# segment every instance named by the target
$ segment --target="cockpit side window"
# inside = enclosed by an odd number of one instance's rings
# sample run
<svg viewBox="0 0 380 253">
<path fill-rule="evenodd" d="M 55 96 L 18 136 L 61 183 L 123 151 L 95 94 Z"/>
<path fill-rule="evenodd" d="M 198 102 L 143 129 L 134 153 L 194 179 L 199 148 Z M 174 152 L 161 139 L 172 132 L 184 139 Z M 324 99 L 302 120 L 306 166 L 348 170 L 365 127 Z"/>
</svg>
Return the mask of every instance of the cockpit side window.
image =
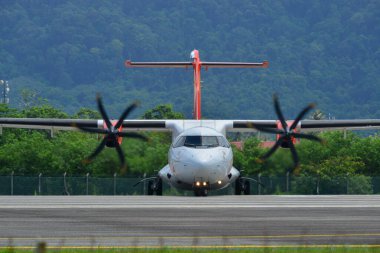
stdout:
<svg viewBox="0 0 380 253">
<path fill-rule="evenodd" d="M 219 145 L 223 147 L 228 148 L 230 147 L 230 145 L 226 138 L 222 136 L 218 136 L 217 138 L 218 138 Z"/>
<path fill-rule="evenodd" d="M 183 146 L 186 138 L 183 136 L 182 137 L 181 136 L 173 146 L 173 148 L 175 148 Z"/>
</svg>

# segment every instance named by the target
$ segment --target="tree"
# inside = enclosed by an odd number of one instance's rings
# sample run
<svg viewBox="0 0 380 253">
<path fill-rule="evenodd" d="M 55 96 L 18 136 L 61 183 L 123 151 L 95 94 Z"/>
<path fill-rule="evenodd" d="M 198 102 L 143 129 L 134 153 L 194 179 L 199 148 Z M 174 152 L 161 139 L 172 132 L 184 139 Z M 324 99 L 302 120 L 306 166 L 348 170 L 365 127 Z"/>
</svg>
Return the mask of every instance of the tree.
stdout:
<svg viewBox="0 0 380 253">
<path fill-rule="evenodd" d="M 87 108 L 81 108 L 77 113 L 73 115 L 74 118 L 85 119 L 98 119 L 102 118 L 101 114 L 98 111 Z"/>
<path fill-rule="evenodd" d="M 46 104 L 47 102 L 47 100 L 40 97 L 37 92 L 28 88 L 23 88 L 20 93 L 21 97 L 21 107 L 27 109 L 34 106 L 39 106 L 42 104 Z"/>
<path fill-rule="evenodd" d="M 234 164 L 238 170 L 244 170 L 245 174 L 249 175 L 253 175 L 263 171 L 263 164 L 259 162 L 259 158 L 263 155 L 264 151 L 260 146 L 261 141 L 255 137 L 250 137 L 244 141 L 243 149 L 241 151 L 233 146 L 234 156 Z"/>
<path fill-rule="evenodd" d="M 325 119 L 325 115 L 321 110 L 318 109 L 314 112 L 313 112 L 310 118 L 314 120 L 320 120 Z"/>
<path fill-rule="evenodd" d="M 50 105 L 46 104 L 39 106 L 34 106 L 24 109 L 22 112 L 25 117 L 30 118 L 68 118 L 68 114 L 64 112 L 61 110 L 57 109 Z"/>
<path fill-rule="evenodd" d="M 161 104 L 159 105 L 158 105 L 154 108 L 145 112 L 142 118 L 147 119 L 183 119 L 185 118 L 183 114 L 182 113 L 173 111 L 173 106 L 170 104 Z"/>
<path fill-rule="evenodd" d="M 20 117 L 20 115 L 17 109 L 11 108 L 10 108 L 8 104 L 2 104 L 4 103 L 0 104 L 0 117 Z"/>
</svg>

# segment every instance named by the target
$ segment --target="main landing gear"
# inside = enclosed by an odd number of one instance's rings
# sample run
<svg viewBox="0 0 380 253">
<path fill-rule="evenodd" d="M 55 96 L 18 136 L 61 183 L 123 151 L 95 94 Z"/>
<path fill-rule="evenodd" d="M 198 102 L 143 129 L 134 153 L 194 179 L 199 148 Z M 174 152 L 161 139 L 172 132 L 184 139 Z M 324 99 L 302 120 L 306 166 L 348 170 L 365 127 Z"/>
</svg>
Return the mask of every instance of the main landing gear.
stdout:
<svg viewBox="0 0 380 253">
<path fill-rule="evenodd" d="M 162 179 L 158 177 L 153 180 L 148 181 L 148 187 L 147 191 L 148 195 L 154 195 L 154 194 L 158 196 L 162 196 L 162 190 L 163 188 L 162 183 Z"/>
<path fill-rule="evenodd" d="M 245 195 L 250 195 L 250 184 L 249 180 L 245 179 L 241 177 L 239 177 L 235 182 L 235 195 L 241 195 L 243 193 Z"/>
</svg>

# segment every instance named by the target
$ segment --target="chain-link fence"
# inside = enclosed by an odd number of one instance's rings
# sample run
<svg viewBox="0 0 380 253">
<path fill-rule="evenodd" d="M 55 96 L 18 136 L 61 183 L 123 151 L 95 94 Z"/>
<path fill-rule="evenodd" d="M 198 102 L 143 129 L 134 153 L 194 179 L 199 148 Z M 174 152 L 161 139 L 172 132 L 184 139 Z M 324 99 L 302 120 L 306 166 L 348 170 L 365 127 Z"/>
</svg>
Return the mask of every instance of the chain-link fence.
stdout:
<svg viewBox="0 0 380 253">
<path fill-rule="evenodd" d="M 134 186 L 138 182 L 144 178 L 131 178 L 114 176 L 109 178 L 93 177 L 89 175 L 81 176 L 68 176 L 65 174 L 60 177 L 46 177 L 41 175 L 34 176 L 18 176 L 14 175 L 0 176 L 0 195 L 143 195 L 147 193 L 148 182 L 146 181 Z M 283 177 L 275 176 L 271 177 L 258 175 L 250 177 L 255 180 L 250 183 L 251 194 L 255 195 L 282 194 L 376 194 L 380 193 L 380 177 L 357 176 L 353 176 L 326 178 L 299 176 L 292 176 L 288 175 Z M 192 195 L 192 192 L 173 189 L 164 183 L 163 195 Z M 217 191 L 211 191 L 209 195 L 223 195 L 234 194 L 234 185 L 225 189 Z"/>
</svg>

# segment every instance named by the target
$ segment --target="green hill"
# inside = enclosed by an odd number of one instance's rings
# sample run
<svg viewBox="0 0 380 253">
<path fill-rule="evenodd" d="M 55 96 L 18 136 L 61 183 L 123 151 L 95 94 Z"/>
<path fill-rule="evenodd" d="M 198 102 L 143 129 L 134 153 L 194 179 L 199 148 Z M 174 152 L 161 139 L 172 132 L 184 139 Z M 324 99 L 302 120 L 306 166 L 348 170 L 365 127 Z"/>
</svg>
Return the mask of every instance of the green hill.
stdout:
<svg viewBox="0 0 380 253">
<path fill-rule="evenodd" d="M 21 99 L 21 90 L 25 88 L 35 91 L 55 105 L 71 113 L 83 106 L 95 108 L 95 92 L 101 92 L 112 115 L 116 118 L 126 104 L 136 99 L 142 102 L 141 112 L 161 103 L 173 103 L 175 110 L 181 111 L 191 118 L 192 102 L 192 71 L 177 69 L 125 69 L 123 62 L 128 58 L 137 61 L 187 61 L 191 49 L 198 48 L 204 61 L 255 61 L 270 60 L 270 69 L 232 70 L 211 70 L 202 73 L 203 85 L 203 115 L 207 118 L 252 118 L 265 119 L 274 118 L 271 97 L 274 92 L 278 93 L 288 118 L 294 117 L 305 104 L 312 101 L 317 102 L 321 110 L 337 118 L 380 118 L 380 2 L 376 0 L 317 1 L 243 1 L 211 0 L 189 1 L 178 0 L 164 1 L 61 1 L 11 1 L 5 0 L 0 2 L 0 79 L 9 80 L 11 85 L 10 99 L 13 106 L 19 106 Z"/>
</svg>

